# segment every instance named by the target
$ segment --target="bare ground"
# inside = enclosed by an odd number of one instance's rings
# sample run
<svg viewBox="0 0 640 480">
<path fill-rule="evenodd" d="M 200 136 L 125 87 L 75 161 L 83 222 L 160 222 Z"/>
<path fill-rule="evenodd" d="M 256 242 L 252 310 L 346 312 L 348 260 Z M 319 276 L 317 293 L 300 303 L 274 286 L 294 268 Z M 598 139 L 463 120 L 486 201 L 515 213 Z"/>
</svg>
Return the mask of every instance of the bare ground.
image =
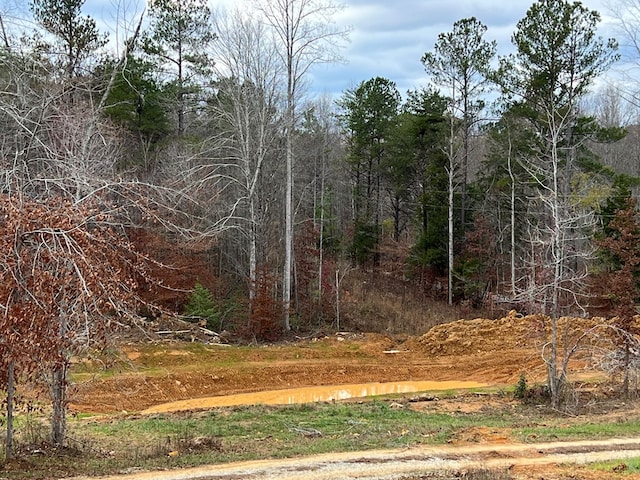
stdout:
<svg viewBox="0 0 640 480">
<path fill-rule="evenodd" d="M 602 479 L 606 473 L 553 468 L 555 464 L 583 464 L 588 461 L 630 458 L 640 456 L 640 438 L 634 439 L 612 439 L 604 441 L 558 442 L 549 443 L 497 445 L 493 444 L 432 447 L 414 447 L 401 450 L 381 450 L 317 455 L 308 457 L 280 460 L 262 460 L 184 469 L 177 471 L 150 472 L 104 477 L 100 480 L 179 480 L 212 479 L 229 480 L 248 479 L 297 480 L 323 480 L 350 479 L 373 480 L 438 478 L 465 478 L 466 473 L 480 468 L 496 471 L 506 471 L 516 478 L 565 479 Z M 635 475 L 624 475 L 626 479 L 639 478 Z"/>
<path fill-rule="evenodd" d="M 545 367 L 539 351 L 547 329 L 543 316 L 522 317 L 512 314 L 500 320 L 480 319 L 443 324 L 418 337 L 395 337 L 376 334 L 343 333 L 322 335 L 265 346 L 244 347 L 202 343 L 200 338 L 195 341 L 131 342 L 113 356 L 111 368 L 120 372 L 106 378 L 95 374 L 95 363 L 78 364 L 72 407 L 75 411 L 100 413 L 135 412 L 181 400 L 296 387 L 396 381 L 473 381 L 497 387 L 513 386 L 523 372 L 531 383 L 545 378 Z M 135 479 L 212 478 L 335 479 L 339 478 L 398 479 L 437 478 L 429 475 L 446 469 L 462 474 L 470 468 L 508 468 L 513 477 L 522 479 L 617 478 L 608 474 L 562 465 L 604 458 L 640 457 L 640 438 L 600 442 L 596 440 L 586 443 L 520 444 L 511 440 L 508 433 L 487 429 L 475 429 L 464 433 L 445 447 L 417 447 L 404 450 L 364 452 L 285 460 L 274 460 L 215 466 L 176 472 L 139 474 L 118 478 Z M 471 395 L 449 400 L 414 404 L 412 408 L 469 411 L 485 408 L 489 403 L 510 401 Z M 572 365 L 573 379 L 602 379 L 601 373 L 593 369 L 593 348 L 578 351 Z M 596 326 L 599 320 L 567 319 L 582 332 Z M 607 412 L 614 419 L 637 415 L 638 411 Z M 586 342 L 603 342 L 595 332 Z M 625 479 L 640 479 L 640 475 L 630 474 Z"/>
<path fill-rule="evenodd" d="M 175 341 L 124 344 L 112 362 L 121 373 L 104 379 L 88 374 L 78 376 L 72 408 L 85 412 L 108 413 L 124 411 L 137 412 L 158 404 L 213 395 L 226 395 L 305 386 L 421 380 L 434 381 L 472 381 L 492 385 L 514 385 L 523 372 L 532 381 L 544 379 L 545 369 L 537 344 L 544 340 L 542 319 L 536 316 L 521 318 L 513 316 L 497 320 L 480 319 L 442 324 L 419 337 L 398 337 L 364 333 L 344 333 L 321 335 L 276 344 L 247 347 Z M 95 371 L 95 365 L 76 365 L 76 371 Z M 582 371 L 582 364 L 578 360 L 575 364 Z"/>
</svg>

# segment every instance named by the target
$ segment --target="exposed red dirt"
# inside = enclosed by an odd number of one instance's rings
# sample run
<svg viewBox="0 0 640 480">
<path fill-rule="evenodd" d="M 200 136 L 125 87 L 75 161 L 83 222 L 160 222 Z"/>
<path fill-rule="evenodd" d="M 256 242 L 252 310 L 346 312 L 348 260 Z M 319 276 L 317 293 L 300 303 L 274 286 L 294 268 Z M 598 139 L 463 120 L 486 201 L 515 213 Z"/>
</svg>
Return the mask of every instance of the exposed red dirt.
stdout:
<svg viewBox="0 0 640 480">
<path fill-rule="evenodd" d="M 205 396 L 222 395 L 297 387 L 375 382 L 410 381 L 472 381 L 498 386 L 516 384 L 522 373 L 531 381 L 544 380 L 546 371 L 539 347 L 544 341 L 546 328 L 544 318 L 538 316 L 520 317 L 513 314 L 499 320 L 480 319 L 443 324 L 418 337 L 398 338 L 377 334 L 336 334 L 264 346 L 247 347 L 174 341 L 123 344 L 120 358 L 114 360 L 114 368 L 121 370 L 119 374 L 102 378 L 94 367 L 88 364 L 90 373 L 78 376 L 72 406 L 75 410 L 101 413 L 128 411 L 140 411 L 157 404 Z M 578 351 L 573 364 L 573 372 L 594 375 Z M 580 323 L 580 332 L 597 324 L 595 320 L 573 319 L 572 324 Z"/>
<path fill-rule="evenodd" d="M 515 385 L 523 372 L 530 383 L 544 380 L 547 372 L 540 351 L 548 335 L 548 319 L 541 316 L 522 317 L 512 312 L 500 320 L 479 319 L 454 322 L 436 326 L 422 336 L 397 337 L 375 334 L 337 333 L 261 346 L 210 344 L 197 330 L 182 332 L 182 341 L 161 341 L 156 334 L 143 341 L 128 341 L 111 360 L 109 372 L 117 371 L 114 375 L 103 376 L 97 362 L 76 365 L 72 410 L 101 413 L 142 411 L 155 405 L 187 399 L 307 386 L 402 381 L 473 381 L 499 387 Z M 581 337 L 581 344 L 606 346 L 604 319 L 561 319 L 558 325 L 566 345 L 572 346 L 575 339 Z M 472 412 L 491 407 L 491 402 L 508 402 L 512 400 L 480 396 L 461 400 L 417 403 L 411 407 Z M 494 444 L 510 444 L 508 432 L 478 428 L 462 432 L 451 445 Z M 516 478 L 604 478 L 601 472 L 580 471 L 578 475 L 566 474 L 567 469 L 529 465 Z M 577 348 L 571 364 L 572 378 L 602 379 L 602 373 L 592 368 L 594 348 Z M 573 334 L 565 335 L 567 325 Z"/>
</svg>

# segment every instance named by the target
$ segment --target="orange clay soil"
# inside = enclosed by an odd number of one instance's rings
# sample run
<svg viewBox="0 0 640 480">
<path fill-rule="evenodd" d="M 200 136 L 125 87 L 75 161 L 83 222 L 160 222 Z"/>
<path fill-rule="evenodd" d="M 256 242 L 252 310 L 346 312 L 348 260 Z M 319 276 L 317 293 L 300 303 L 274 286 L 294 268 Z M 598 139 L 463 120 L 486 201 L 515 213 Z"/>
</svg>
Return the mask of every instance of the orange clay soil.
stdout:
<svg viewBox="0 0 640 480">
<path fill-rule="evenodd" d="M 377 334 L 342 333 L 261 346 L 246 346 L 207 344 L 200 341 L 136 341 L 123 344 L 112 358 L 83 362 L 74 366 L 71 406 L 72 411 L 100 413 L 138 412 L 160 404 L 196 398 L 308 386 L 355 384 L 373 382 L 426 381 L 471 381 L 492 386 L 514 386 L 523 372 L 530 383 L 544 380 L 546 372 L 541 353 L 548 327 L 542 316 L 520 317 L 513 312 L 508 316 L 498 320 L 479 319 L 458 321 L 437 326 L 422 336 L 398 338 Z M 572 364 L 572 377 L 593 378 L 598 374 L 590 369 L 579 349 Z M 581 333 L 598 324 L 598 320 L 570 319 L 571 325 L 578 326 Z M 595 334 L 583 339 L 584 344 L 594 341 Z M 103 366 L 106 361 L 109 367 L 105 375 Z M 567 320 L 562 319 L 559 323 L 563 328 Z M 603 333 L 596 327 L 594 333 Z"/>
<path fill-rule="evenodd" d="M 548 320 L 540 316 L 521 317 L 512 311 L 507 317 L 497 320 L 480 319 L 459 321 L 440 325 L 417 337 L 392 337 L 379 334 L 341 333 L 269 345 L 247 346 L 207 344 L 202 337 L 188 332 L 182 341 L 168 341 L 149 336 L 146 341 L 132 340 L 123 343 L 111 354 L 92 361 L 83 361 L 74 366 L 71 410 L 82 412 L 107 413 L 118 412 L 140 412 L 153 407 L 170 412 L 170 403 L 190 399 L 189 408 L 198 408 L 198 400 L 213 396 L 258 392 L 298 387 L 381 382 L 417 381 L 469 381 L 498 387 L 515 385 L 523 372 L 530 383 L 545 381 L 546 371 L 541 352 L 549 333 Z M 585 348 L 576 348 L 570 370 L 572 379 L 603 379 L 602 373 L 592 368 L 595 352 L 608 350 L 605 321 L 601 319 L 572 319 L 559 320 L 560 346 L 574 345 L 576 337 Z M 518 479 L 574 479 L 597 480 L 618 478 L 616 473 L 606 473 L 568 465 L 533 465 L 513 460 L 511 474 Z M 493 407 L 506 408 L 514 401 L 506 396 L 467 395 L 436 402 L 426 401 L 412 404 L 412 408 L 445 412 L 450 411 L 471 413 Z M 464 430 L 451 440 L 450 446 L 463 449 L 469 445 L 512 445 L 511 433 L 500 429 L 476 427 Z M 629 411 L 611 411 L 606 414 L 613 421 L 623 421 Z M 575 334 L 564 335 L 567 324 Z M 640 479 L 640 474 L 631 474 L 624 478 Z"/>
</svg>

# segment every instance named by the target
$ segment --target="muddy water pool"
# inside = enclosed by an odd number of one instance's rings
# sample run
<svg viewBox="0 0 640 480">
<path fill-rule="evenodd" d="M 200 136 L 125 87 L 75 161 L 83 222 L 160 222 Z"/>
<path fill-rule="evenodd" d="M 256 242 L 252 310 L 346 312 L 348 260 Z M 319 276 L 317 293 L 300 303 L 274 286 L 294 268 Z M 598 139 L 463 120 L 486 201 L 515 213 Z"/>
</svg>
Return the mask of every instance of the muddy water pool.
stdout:
<svg viewBox="0 0 640 480">
<path fill-rule="evenodd" d="M 351 384 L 343 385 L 306 387 L 229 395 L 188 399 L 161 404 L 146 409 L 142 413 L 146 414 L 221 407 L 248 405 L 282 405 L 321 402 L 326 402 L 383 395 L 478 388 L 487 386 L 481 383 L 466 381 L 404 381 L 402 382 Z"/>
</svg>

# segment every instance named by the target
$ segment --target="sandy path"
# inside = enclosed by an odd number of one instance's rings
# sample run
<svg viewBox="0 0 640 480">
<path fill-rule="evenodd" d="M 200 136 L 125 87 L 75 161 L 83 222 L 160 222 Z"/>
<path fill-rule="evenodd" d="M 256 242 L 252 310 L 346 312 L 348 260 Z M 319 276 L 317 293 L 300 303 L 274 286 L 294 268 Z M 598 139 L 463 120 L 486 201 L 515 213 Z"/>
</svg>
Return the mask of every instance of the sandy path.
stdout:
<svg viewBox="0 0 640 480">
<path fill-rule="evenodd" d="M 597 461 L 640 457 L 640 437 L 623 439 L 610 439 L 598 441 L 551 442 L 530 444 L 449 446 L 419 447 L 397 450 L 380 450 L 326 454 L 293 459 L 252 461 L 159 472 L 149 472 L 94 478 L 94 480 L 193 480 L 199 479 L 234 480 L 244 479 L 281 480 L 334 480 L 338 479 L 389 480 L 432 472 L 455 471 L 476 468 L 487 469 L 570 463 L 581 464 Z M 89 477 L 79 477 L 75 480 L 87 479 Z"/>
</svg>

